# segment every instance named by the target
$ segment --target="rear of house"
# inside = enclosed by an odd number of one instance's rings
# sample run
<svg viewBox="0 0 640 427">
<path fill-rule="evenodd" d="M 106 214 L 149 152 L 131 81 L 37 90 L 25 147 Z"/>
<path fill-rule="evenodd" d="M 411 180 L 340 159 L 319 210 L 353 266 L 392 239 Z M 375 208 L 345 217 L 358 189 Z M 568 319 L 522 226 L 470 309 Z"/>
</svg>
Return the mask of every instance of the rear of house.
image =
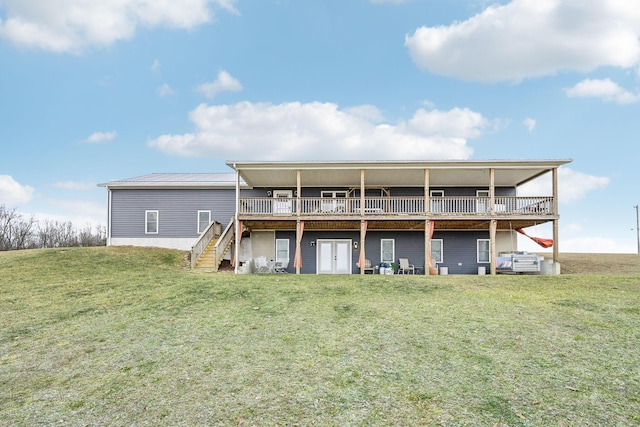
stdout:
<svg viewBox="0 0 640 427">
<path fill-rule="evenodd" d="M 239 272 L 258 272 L 256 263 L 267 262 L 267 271 L 273 271 L 277 263 L 281 271 L 306 274 L 347 274 L 375 272 L 380 265 L 397 271 L 400 257 L 412 264 L 411 272 L 428 273 L 430 268 L 438 268 L 451 274 L 477 274 L 480 269 L 495 273 L 498 254 L 518 251 L 515 230 L 553 221 L 554 239 L 557 243 L 557 168 L 571 160 L 544 161 L 439 161 L 319 162 L 227 162 L 234 172 L 226 174 L 155 174 L 101 184 L 109 190 L 108 244 L 169 247 L 191 251 L 193 266 L 210 259 L 210 268 L 216 270 L 225 259 Z M 551 174 L 549 190 L 546 195 L 518 196 L 518 187 L 545 174 Z M 558 257 L 554 244 L 554 260 Z"/>
</svg>

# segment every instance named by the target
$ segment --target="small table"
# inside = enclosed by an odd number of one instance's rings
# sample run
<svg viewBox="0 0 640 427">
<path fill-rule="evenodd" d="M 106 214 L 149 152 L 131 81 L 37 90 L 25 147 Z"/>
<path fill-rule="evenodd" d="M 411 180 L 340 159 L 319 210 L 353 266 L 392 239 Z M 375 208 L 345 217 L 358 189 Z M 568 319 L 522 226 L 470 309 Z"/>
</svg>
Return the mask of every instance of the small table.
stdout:
<svg viewBox="0 0 640 427">
<path fill-rule="evenodd" d="M 416 274 L 423 274 L 422 271 L 424 271 L 424 267 L 414 267 L 415 273 Z"/>
</svg>

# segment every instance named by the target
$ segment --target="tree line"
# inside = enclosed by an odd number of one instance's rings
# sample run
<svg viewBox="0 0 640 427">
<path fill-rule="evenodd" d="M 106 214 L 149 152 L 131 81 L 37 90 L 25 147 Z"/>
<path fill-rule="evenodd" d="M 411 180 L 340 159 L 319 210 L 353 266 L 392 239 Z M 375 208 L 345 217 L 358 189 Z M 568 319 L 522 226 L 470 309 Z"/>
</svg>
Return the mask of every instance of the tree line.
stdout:
<svg viewBox="0 0 640 427">
<path fill-rule="evenodd" d="M 106 246 L 106 227 L 102 225 L 93 226 L 87 225 L 81 228 L 76 227 L 69 221 L 36 220 L 33 216 L 27 217 L 17 212 L 15 208 L 6 208 L 5 205 L 0 205 L 0 251 L 43 248 L 90 246 Z"/>
</svg>

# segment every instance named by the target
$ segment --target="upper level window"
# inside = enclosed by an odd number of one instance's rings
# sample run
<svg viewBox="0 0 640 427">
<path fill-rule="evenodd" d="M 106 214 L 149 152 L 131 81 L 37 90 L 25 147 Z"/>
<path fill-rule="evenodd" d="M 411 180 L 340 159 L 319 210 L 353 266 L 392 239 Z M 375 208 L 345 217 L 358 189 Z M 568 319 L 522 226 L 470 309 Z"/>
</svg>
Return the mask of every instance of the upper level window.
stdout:
<svg viewBox="0 0 640 427">
<path fill-rule="evenodd" d="M 159 211 L 155 210 L 156 211 L 145 211 L 145 234 L 157 234 L 159 229 Z"/>
<path fill-rule="evenodd" d="M 200 234 L 204 232 L 207 228 L 211 221 L 211 212 L 209 211 L 198 211 L 198 234 Z"/>
</svg>

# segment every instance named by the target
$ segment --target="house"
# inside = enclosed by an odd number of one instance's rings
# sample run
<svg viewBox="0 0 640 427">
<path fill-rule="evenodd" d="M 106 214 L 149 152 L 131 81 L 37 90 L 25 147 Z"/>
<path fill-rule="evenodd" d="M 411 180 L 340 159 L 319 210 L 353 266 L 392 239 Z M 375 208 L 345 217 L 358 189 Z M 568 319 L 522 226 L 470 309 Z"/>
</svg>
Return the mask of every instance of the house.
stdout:
<svg viewBox="0 0 640 427">
<path fill-rule="evenodd" d="M 549 222 L 553 224 L 553 263 L 558 259 L 558 168 L 572 160 L 357 161 L 248 162 L 228 161 L 231 173 L 177 174 L 154 174 L 99 184 L 108 190 L 108 245 L 160 246 L 191 251 L 192 265 L 217 269 L 225 258 L 239 272 L 253 271 L 256 258 L 285 262 L 287 272 L 309 274 L 365 274 L 365 263 L 377 266 L 383 262 L 396 264 L 400 258 L 407 258 L 422 274 L 437 266 L 450 274 L 477 274 L 482 268 L 494 274 L 499 253 L 517 251 L 516 230 Z M 518 196 L 519 186 L 550 173 L 549 195 Z"/>
</svg>

